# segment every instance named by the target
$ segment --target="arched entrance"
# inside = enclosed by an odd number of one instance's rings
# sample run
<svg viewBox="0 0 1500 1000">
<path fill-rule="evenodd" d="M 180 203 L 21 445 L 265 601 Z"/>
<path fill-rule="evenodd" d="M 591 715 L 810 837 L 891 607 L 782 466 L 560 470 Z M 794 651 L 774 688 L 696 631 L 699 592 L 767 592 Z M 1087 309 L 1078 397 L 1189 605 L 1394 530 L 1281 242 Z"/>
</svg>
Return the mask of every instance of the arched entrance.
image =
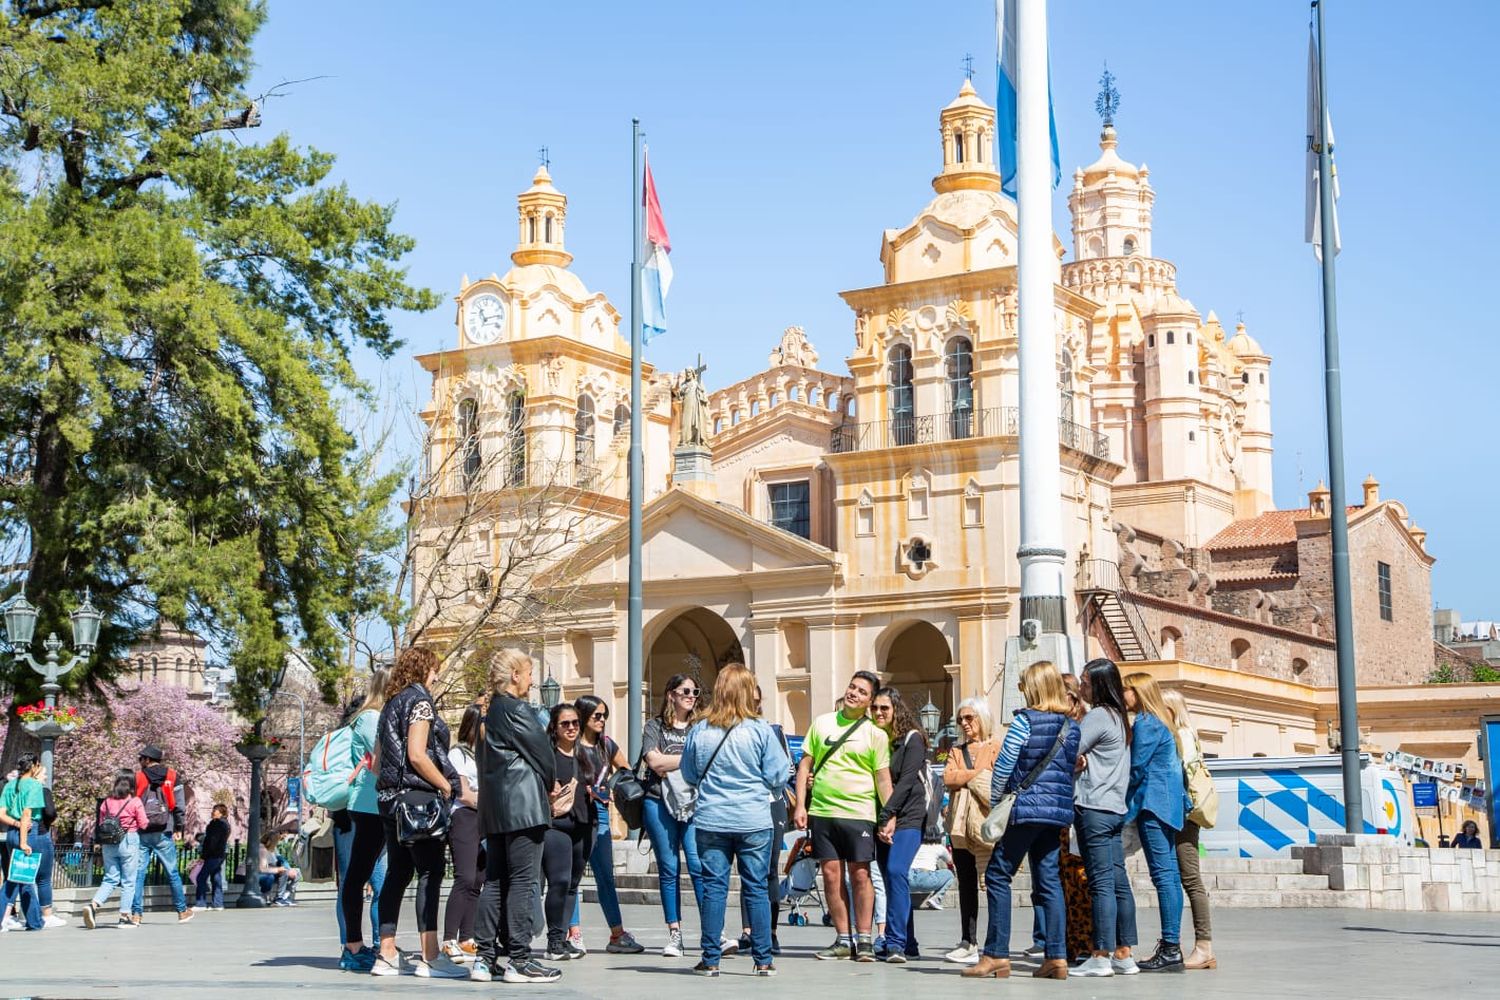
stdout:
<svg viewBox="0 0 1500 1000">
<path fill-rule="evenodd" d="M 694 676 L 705 693 L 711 690 L 719 667 L 727 663 L 745 661 L 742 646 L 732 627 L 719 615 L 702 607 L 694 607 L 675 614 L 658 630 L 653 622 L 654 639 L 648 634 L 651 643 L 647 657 L 644 682 L 648 703 L 647 718 L 658 710 L 668 680 L 675 674 L 684 673 Z"/>
<path fill-rule="evenodd" d="M 913 711 L 918 712 L 926 704 L 929 697 L 941 713 L 939 726 L 944 725 L 956 714 L 952 680 L 946 668 L 954 662 L 947 641 L 937 628 L 928 622 L 918 621 L 906 625 L 888 641 L 880 670 L 888 685 L 898 688 Z"/>
</svg>

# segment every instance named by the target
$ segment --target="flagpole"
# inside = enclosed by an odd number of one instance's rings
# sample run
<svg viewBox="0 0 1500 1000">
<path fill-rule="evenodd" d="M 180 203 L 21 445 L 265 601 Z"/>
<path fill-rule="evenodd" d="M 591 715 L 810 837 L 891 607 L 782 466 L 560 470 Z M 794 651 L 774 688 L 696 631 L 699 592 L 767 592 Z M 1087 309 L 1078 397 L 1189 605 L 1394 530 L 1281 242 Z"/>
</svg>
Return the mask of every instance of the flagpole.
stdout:
<svg viewBox="0 0 1500 1000">
<path fill-rule="evenodd" d="M 1328 95 L 1323 4 L 1313 0 L 1317 23 L 1318 133 L 1319 183 L 1326 408 L 1338 703 L 1340 723 L 1340 747 L 1345 809 L 1345 831 L 1354 835 L 1363 831 L 1363 819 L 1359 738 L 1347 518 L 1345 503 L 1343 432 L 1341 410 L 1341 373 L 1336 312 L 1335 258 L 1338 251 L 1334 199 L 1333 151 L 1328 120 Z"/>
<path fill-rule="evenodd" d="M 630 315 L 631 375 L 629 470 L 629 575 L 627 606 L 628 676 L 626 709 L 629 759 L 638 760 L 641 751 L 642 729 L 643 641 L 642 552 L 642 493 L 644 482 L 642 448 L 642 316 L 641 263 L 643 193 L 641 167 L 642 144 L 639 118 L 632 120 L 632 194 L 633 212 Z"/>
</svg>

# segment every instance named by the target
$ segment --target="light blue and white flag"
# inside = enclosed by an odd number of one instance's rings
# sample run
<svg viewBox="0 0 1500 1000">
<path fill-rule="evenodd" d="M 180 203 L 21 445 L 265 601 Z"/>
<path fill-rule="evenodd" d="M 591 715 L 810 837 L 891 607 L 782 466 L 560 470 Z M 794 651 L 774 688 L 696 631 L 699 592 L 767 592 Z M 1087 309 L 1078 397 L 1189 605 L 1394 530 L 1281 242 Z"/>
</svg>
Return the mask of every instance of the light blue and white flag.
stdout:
<svg viewBox="0 0 1500 1000">
<path fill-rule="evenodd" d="M 996 0 L 997 78 L 997 161 L 1000 166 L 1003 192 L 1013 198 L 1016 194 L 1018 118 L 1016 72 L 1017 63 L 1016 14 L 1017 0 Z M 1049 58 L 1048 89 L 1049 129 L 1051 142 L 1052 188 L 1057 188 L 1061 177 L 1059 148 L 1050 87 L 1050 62 Z"/>
</svg>

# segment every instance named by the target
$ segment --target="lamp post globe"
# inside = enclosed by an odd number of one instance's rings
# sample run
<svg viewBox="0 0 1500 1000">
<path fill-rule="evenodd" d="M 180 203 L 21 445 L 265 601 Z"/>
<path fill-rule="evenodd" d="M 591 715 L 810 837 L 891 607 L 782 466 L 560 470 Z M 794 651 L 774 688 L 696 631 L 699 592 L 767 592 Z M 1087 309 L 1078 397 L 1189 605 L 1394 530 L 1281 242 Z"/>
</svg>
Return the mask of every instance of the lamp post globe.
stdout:
<svg viewBox="0 0 1500 1000">
<path fill-rule="evenodd" d="M 561 699 L 561 686 L 554 678 L 549 675 L 540 686 L 541 705 L 549 711 L 557 706 Z"/>
<path fill-rule="evenodd" d="M 86 589 L 84 602 L 69 615 L 72 626 L 74 648 L 86 653 L 96 647 L 103 616 L 101 612 L 92 605 L 90 592 Z"/>
<path fill-rule="evenodd" d="M 31 645 L 39 610 L 25 599 L 24 594 L 18 594 L 6 608 L 3 615 L 6 628 L 7 639 L 13 650 L 18 652 Z"/>
<path fill-rule="evenodd" d="M 929 691 L 927 703 L 920 709 L 918 714 L 920 723 L 924 732 L 928 735 L 929 739 L 935 738 L 941 721 L 941 711 L 931 701 Z"/>
</svg>

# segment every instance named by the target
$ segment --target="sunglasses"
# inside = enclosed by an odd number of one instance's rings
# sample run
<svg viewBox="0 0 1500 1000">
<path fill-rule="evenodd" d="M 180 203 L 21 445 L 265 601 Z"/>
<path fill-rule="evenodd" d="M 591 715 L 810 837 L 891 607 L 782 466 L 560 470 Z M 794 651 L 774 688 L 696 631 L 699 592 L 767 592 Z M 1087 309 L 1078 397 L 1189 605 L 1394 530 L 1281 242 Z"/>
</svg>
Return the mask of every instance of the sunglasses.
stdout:
<svg viewBox="0 0 1500 1000">
<path fill-rule="evenodd" d="M 607 720 L 609 717 L 609 713 L 605 711 L 594 712 L 590 719 Z"/>
<path fill-rule="evenodd" d="M 977 721 L 977 716 L 970 714 L 968 715 L 960 715 L 958 719 L 959 723 L 972 723 Z"/>
<path fill-rule="evenodd" d="M 558 728 L 575 728 L 580 725 L 580 721 L 576 719 L 570 720 L 562 720 L 557 723 Z"/>
<path fill-rule="evenodd" d="M 871 711 L 881 713 L 890 712 L 894 711 L 892 706 L 883 706 L 877 705 L 872 707 Z"/>
<path fill-rule="evenodd" d="M 679 696 L 686 697 L 697 697 L 699 693 L 698 689 L 684 688 L 679 688 L 673 693 Z"/>
</svg>

